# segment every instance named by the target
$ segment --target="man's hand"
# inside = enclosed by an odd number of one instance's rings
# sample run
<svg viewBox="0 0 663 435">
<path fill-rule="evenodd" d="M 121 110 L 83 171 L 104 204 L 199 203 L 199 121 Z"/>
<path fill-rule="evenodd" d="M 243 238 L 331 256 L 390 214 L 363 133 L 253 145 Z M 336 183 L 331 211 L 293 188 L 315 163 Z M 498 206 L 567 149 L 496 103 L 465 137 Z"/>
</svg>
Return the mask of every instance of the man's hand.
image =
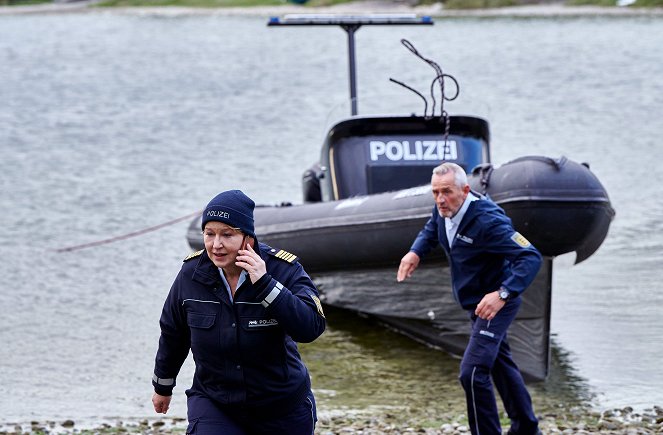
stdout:
<svg viewBox="0 0 663 435">
<path fill-rule="evenodd" d="M 420 257 L 413 252 L 408 252 L 401 260 L 397 274 L 397 281 L 400 282 L 410 277 L 418 266 L 420 261 Z"/>
<path fill-rule="evenodd" d="M 172 396 L 164 396 L 154 393 L 152 399 L 153 407 L 154 405 L 155 412 L 160 413 L 166 414 L 170 404 Z"/>
<path fill-rule="evenodd" d="M 492 320 L 496 315 L 504 306 L 506 302 L 499 298 L 499 291 L 497 291 L 486 294 L 479 303 L 475 311 L 475 314 L 482 319 L 487 320 Z"/>
<path fill-rule="evenodd" d="M 266 265 L 264 261 L 247 242 L 245 250 L 239 249 L 235 264 L 248 272 L 251 282 L 254 283 L 258 281 L 266 272 Z"/>
</svg>

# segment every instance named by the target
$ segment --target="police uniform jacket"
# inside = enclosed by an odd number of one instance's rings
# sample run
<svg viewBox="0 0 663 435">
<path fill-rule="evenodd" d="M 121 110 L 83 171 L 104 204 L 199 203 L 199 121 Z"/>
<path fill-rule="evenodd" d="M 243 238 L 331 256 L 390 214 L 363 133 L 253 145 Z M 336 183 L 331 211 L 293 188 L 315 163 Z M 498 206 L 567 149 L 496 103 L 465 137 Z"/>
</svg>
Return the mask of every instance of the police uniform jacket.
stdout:
<svg viewBox="0 0 663 435">
<path fill-rule="evenodd" d="M 170 290 L 164 305 L 160 321 L 161 332 L 153 379 L 155 393 L 171 396 L 177 375 L 190 349 L 195 362 L 195 372 L 192 386 L 186 393 L 204 395 L 223 407 L 253 409 L 259 414 L 279 414 L 300 403 L 311 388 L 309 374 L 299 355 L 296 342 L 311 342 L 323 333 L 326 323 L 315 286 L 294 255 L 275 250 L 261 242 L 257 250 L 265 262 L 267 273 L 253 285 L 247 278 L 236 291 L 233 303 L 216 267 L 203 250 L 193 254 L 186 259 Z"/>
<path fill-rule="evenodd" d="M 410 250 L 421 258 L 439 243 L 449 258 L 453 291 L 456 299 L 464 309 L 473 310 L 485 294 L 495 291 L 502 287 L 509 291 L 513 297 L 520 295 L 534 279 L 541 265 L 541 255 L 530 242 L 514 230 L 511 221 L 500 207 L 484 196 L 479 199 L 471 202 L 460 223 L 451 249 L 447 239 L 444 217 L 440 216 L 436 207 L 433 208 L 432 215 L 415 240 Z"/>
</svg>

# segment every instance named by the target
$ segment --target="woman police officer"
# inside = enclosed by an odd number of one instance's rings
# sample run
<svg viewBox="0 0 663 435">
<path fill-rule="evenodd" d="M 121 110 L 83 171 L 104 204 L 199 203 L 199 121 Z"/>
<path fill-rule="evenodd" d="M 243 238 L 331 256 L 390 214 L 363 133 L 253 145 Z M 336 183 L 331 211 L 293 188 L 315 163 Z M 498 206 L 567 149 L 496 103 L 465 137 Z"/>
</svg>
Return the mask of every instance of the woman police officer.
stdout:
<svg viewBox="0 0 663 435">
<path fill-rule="evenodd" d="M 308 371 L 298 352 L 296 342 L 311 342 L 323 333 L 326 323 L 315 286 L 294 255 L 279 251 L 256 241 L 253 216 L 254 202 L 238 189 L 220 193 L 210 201 L 201 216 L 205 249 L 187 257 L 171 288 L 164 305 L 160 321 L 161 331 L 153 378 L 154 394 L 152 400 L 156 413 L 167 413 L 176 377 L 190 349 L 196 364 L 192 387 L 186 391 L 189 423 L 187 433 L 203 435 L 212 434 L 244 435 L 253 434 L 311 435 L 314 431 L 316 412 Z"/>
</svg>

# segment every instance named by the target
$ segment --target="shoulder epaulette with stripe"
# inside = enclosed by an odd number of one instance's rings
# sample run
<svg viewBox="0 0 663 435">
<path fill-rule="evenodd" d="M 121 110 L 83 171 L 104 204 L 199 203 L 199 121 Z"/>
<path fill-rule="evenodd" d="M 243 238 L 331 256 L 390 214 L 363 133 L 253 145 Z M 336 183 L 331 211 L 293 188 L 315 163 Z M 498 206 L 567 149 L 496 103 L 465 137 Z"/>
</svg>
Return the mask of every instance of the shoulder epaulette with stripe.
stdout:
<svg viewBox="0 0 663 435">
<path fill-rule="evenodd" d="M 294 254 L 288 252 L 284 250 L 278 250 L 272 248 L 272 249 L 268 250 L 268 253 L 273 256 L 279 259 L 292 264 L 296 262 L 299 258 Z"/>
<path fill-rule="evenodd" d="M 185 258 L 184 258 L 183 262 L 185 262 L 201 255 L 204 251 L 205 250 L 200 250 L 190 254 Z"/>
</svg>

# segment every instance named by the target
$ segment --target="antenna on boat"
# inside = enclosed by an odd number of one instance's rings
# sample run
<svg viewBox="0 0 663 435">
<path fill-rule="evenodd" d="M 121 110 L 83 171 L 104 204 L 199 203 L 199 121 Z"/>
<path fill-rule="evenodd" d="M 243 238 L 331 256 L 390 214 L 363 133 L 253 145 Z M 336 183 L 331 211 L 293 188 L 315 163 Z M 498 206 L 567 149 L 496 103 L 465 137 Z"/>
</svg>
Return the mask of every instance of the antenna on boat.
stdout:
<svg viewBox="0 0 663 435">
<path fill-rule="evenodd" d="M 418 17 L 414 14 L 377 14 L 350 16 L 345 15 L 323 14 L 289 14 L 282 18 L 276 17 L 271 17 L 268 22 L 267 26 L 304 26 L 327 25 L 339 25 L 348 35 L 349 78 L 351 106 L 351 116 L 357 115 L 356 67 L 355 58 L 355 50 L 354 33 L 363 25 L 434 25 L 432 18 L 428 16 Z"/>
</svg>

